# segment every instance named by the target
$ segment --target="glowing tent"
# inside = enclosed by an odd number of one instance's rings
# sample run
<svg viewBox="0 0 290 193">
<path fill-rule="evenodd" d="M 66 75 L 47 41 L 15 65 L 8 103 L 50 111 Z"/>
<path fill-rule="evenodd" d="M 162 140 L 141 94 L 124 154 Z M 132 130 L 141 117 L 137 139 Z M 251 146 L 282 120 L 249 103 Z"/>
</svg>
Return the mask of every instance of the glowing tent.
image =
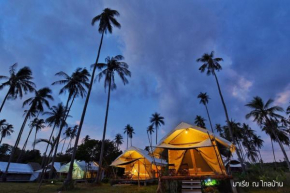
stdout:
<svg viewBox="0 0 290 193">
<path fill-rule="evenodd" d="M 147 151 L 132 146 L 123 153 L 112 162 L 111 166 L 120 167 L 125 169 L 125 174 L 132 180 L 146 180 L 151 179 L 157 177 L 157 171 L 161 169 L 161 167 L 166 165 L 168 163 L 164 160 L 154 158 L 149 155 Z"/>
<path fill-rule="evenodd" d="M 159 144 L 156 148 L 154 154 L 160 158 L 160 154 L 164 153 L 164 150 L 168 150 L 168 163 L 170 167 L 174 170 L 176 175 L 183 175 L 182 173 L 185 167 L 187 175 L 210 175 L 227 174 L 221 155 L 224 151 L 220 150 L 227 150 L 227 152 L 232 152 L 236 149 L 230 142 L 220 137 L 215 136 L 209 131 L 205 129 L 182 122 L 175 128 L 171 131 L 161 140 Z"/>
</svg>

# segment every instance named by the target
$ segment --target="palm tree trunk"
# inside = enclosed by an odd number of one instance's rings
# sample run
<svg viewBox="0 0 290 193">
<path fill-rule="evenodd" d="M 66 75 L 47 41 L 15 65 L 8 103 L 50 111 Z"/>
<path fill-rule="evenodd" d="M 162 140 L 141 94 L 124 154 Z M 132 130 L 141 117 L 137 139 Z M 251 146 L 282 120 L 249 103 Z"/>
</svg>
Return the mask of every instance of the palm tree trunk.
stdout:
<svg viewBox="0 0 290 193">
<path fill-rule="evenodd" d="M 64 119 L 61 124 L 60 127 L 58 135 L 56 139 L 56 143 L 54 151 L 54 153 L 51 164 L 51 167 L 54 167 L 54 164 L 58 148 L 60 138 L 62 130 L 65 124 L 65 122 L 68 116 L 68 111 L 67 113 L 64 118 Z M 69 94 L 65 108 L 66 110 L 68 109 L 68 105 L 71 97 Z M 49 179 L 51 179 L 53 174 L 53 170 L 51 169 L 49 173 Z"/>
<path fill-rule="evenodd" d="M 55 122 L 51 133 L 49 138 L 49 142 L 46 147 L 42 161 L 41 166 L 44 167 L 44 162 L 46 158 L 46 154 L 50 143 L 51 143 L 52 135 L 53 137 L 54 130 L 56 126 Z"/>
<path fill-rule="evenodd" d="M 158 126 L 156 126 L 156 146 L 157 144 L 157 139 L 158 133 L 157 135 L 158 131 Z"/>
<path fill-rule="evenodd" d="M 208 117 L 210 124 L 211 129 L 214 134 L 213 126 L 212 128 L 212 123 L 210 117 L 208 109 L 206 103 L 205 105 Z"/>
<path fill-rule="evenodd" d="M 98 63 L 99 58 L 102 45 L 104 33 L 103 31 L 101 38 L 100 44 L 99 46 L 98 53 L 95 65 L 93 69 L 93 73 L 92 74 L 90 83 L 88 91 L 85 102 L 81 117 L 81 118 L 78 131 L 76 138 L 72 155 L 69 169 L 68 173 L 67 178 L 64 182 L 64 186 L 68 185 L 72 180 L 73 163 L 74 163 L 77 147 L 79 139 L 83 124 L 86 112 L 87 106 L 89 101 L 90 95 L 92 89 L 92 85 L 93 85 L 96 68 L 96 66 Z"/>
<path fill-rule="evenodd" d="M 62 154 L 65 143 L 65 142 L 67 138 L 65 138 L 63 144 L 61 151 L 61 155 Z"/>
<path fill-rule="evenodd" d="M 271 140 L 272 148 L 274 160 L 275 169 L 277 169 L 276 161 L 274 149 L 272 137 Z"/>
<path fill-rule="evenodd" d="M 224 101 L 224 100 L 221 90 L 217 76 L 214 70 L 213 73 L 218 87 L 219 95 L 220 95 L 223 106 L 225 112 L 227 123 L 229 129 L 230 137 L 231 135 L 233 145 L 235 145 L 235 142 L 232 131 L 232 127 L 231 127 L 228 114 L 225 102 Z M 245 168 L 244 161 L 241 156 L 240 153 L 241 152 L 237 149 L 236 151 L 240 162 L 241 163 L 243 172 L 245 172 Z"/>
<path fill-rule="evenodd" d="M 71 139 L 70 137 L 70 141 L 67 147 L 66 153 L 68 150 L 71 146 L 72 137 Z"/>
<path fill-rule="evenodd" d="M 0 144 L 2 143 L 3 135 L 1 135 Z"/>
<path fill-rule="evenodd" d="M 108 92 L 107 102 L 106 113 L 104 127 L 102 141 L 101 151 L 100 156 L 99 163 L 99 167 L 96 180 L 95 182 L 98 183 L 100 181 L 102 169 L 102 165 L 103 155 L 105 143 L 105 137 L 106 133 L 107 125 L 108 114 L 110 101 L 111 85 L 111 76 L 110 78 Z M 132 140 L 131 143 L 132 145 Z"/>
<path fill-rule="evenodd" d="M 127 150 L 128 148 L 128 132 L 127 134 Z"/>
<path fill-rule="evenodd" d="M 33 128 L 32 126 L 29 132 L 28 136 L 23 146 L 22 150 L 21 150 L 17 160 L 17 161 L 15 162 L 20 163 L 20 161 L 22 157 L 22 153 L 25 151 L 27 143 L 33 129 Z"/>
<path fill-rule="evenodd" d="M 9 160 L 6 167 L 5 171 L 2 175 L 2 182 L 6 182 L 7 178 L 7 175 L 10 164 L 14 156 L 15 151 L 18 146 L 19 143 L 24 129 L 30 113 L 30 110 L 29 110 L 26 115 L 23 123 L 20 130 L 16 141 L 13 148 L 12 149 L 9 159 Z"/>
<path fill-rule="evenodd" d="M 35 137 L 33 145 L 33 150 L 35 150 L 35 145 L 37 133 L 37 128 L 35 132 Z"/>
<path fill-rule="evenodd" d="M 130 139 L 131 143 L 131 148 L 132 146 L 132 136 Z"/>
<path fill-rule="evenodd" d="M 10 92 L 10 87 L 1 105 L 0 110 L 0 114 L 5 103 Z"/>
</svg>

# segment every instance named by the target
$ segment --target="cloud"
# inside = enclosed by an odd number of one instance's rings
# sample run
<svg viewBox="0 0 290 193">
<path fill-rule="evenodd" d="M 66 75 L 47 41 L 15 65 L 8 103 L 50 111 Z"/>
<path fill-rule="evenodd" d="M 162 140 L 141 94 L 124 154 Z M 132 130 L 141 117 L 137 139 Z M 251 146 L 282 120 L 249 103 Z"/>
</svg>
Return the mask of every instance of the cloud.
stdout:
<svg viewBox="0 0 290 193">
<path fill-rule="evenodd" d="M 275 103 L 278 105 L 282 105 L 289 104 L 290 98 L 290 84 L 288 84 L 282 92 L 277 93 L 275 99 Z"/>
</svg>

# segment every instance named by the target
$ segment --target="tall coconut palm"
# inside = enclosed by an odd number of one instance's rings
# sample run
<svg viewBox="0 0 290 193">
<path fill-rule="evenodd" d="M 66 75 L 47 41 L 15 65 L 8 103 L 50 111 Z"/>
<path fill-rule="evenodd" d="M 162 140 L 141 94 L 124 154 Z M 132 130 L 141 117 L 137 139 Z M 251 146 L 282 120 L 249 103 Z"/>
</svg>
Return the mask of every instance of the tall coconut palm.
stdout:
<svg viewBox="0 0 290 193">
<path fill-rule="evenodd" d="M 150 135 L 150 139 L 148 135 L 148 137 L 150 146 L 152 146 L 152 135 L 154 132 L 154 128 L 152 124 L 149 126 L 148 126 L 147 130 L 147 134 Z"/>
<path fill-rule="evenodd" d="M 13 125 L 7 123 L 5 119 L 1 119 L 3 120 L 0 120 L 0 131 L 1 135 L 0 144 L 1 146 L 2 140 L 2 139 L 6 137 L 11 135 L 14 132 L 13 127 L 14 129 Z"/>
<path fill-rule="evenodd" d="M 284 155 L 289 171 L 290 169 L 290 165 L 288 157 L 281 141 L 277 133 L 278 129 L 277 126 L 274 121 L 278 119 L 282 118 L 282 116 L 276 113 L 281 112 L 283 112 L 283 108 L 282 108 L 278 106 L 271 106 L 274 100 L 270 99 L 265 103 L 264 102 L 260 97 L 257 96 L 253 98 L 253 100 L 249 103 L 245 105 L 253 110 L 245 116 L 248 119 L 252 117 L 253 117 L 255 123 L 256 122 L 262 129 L 263 125 L 267 127 L 272 131 L 269 133 L 273 135 L 272 138 L 270 134 L 271 139 L 277 141 Z"/>
<path fill-rule="evenodd" d="M 98 77 L 97 77 L 99 81 L 104 77 L 104 84 L 105 90 L 108 86 L 108 90 L 107 103 L 106 110 L 103 133 L 101 150 L 99 162 L 99 171 L 102 167 L 103 153 L 104 149 L 106 132 L 107 127 L 108 111 L 109 113 L 110 96 L 111 90 L 113 90 L 117 88 L 115 81 L 115 76 L 119 75 L 119 77 L 125 86 L 129 82 L 127 78 L 127 77 L 131 77 L 131 73 L 128 69 L 129 67 L 127 63 L 122 61 L 124 57 L 120 55 L 119 55 L 112 57 L 108 57 L 105 59 L 106 63 L 101 63 L 97 64 L 98 68 L 102 70 L 101 71 L 98 75 Z M 98 175 L 99 179 L 100 175 Z M 99 180 L 98 178 L 97 181 Z"/>
<path fill-rule="evenodd" d="M 87 92 L 86 90 L 89 88 L 89 83 L 88 83 L 90 75 L 88 71 L 85 69 L 78 68 L 73 72 L 71 76 L 62 71 L 55 74 L 58 76 L 60 76 L 64 78 L 64 79 L 54 82 L 51 84 L 54 85 L 59 84 L 64 86 L 60 89 L 59 95 L 68 92 L 68 96 L 65 107 L 67 113 L 64 118 L 65 121 L 69 115 L 70 109 L 74 101 L 75 97 L 81 96 L 82 98 L 86 96 Z M 51 164 L 51 167 L 53 167 L 55 161 L 61 135 L 63 127 L 66 125 L 64 123 L 60 125 L 60 126 L 58 134 L 56 138 L 56 143 L 54 147 L 54 152 Z M 50 178 L 52 177 L 53 171 L 54 170 L 50 170 L 49 177 Z M 71 102 L 70 106 L 69 107 L 70 100 Z"/>
<path fill-rule="evenodd" d="M 152 115 L 150 119 L 150 123 L 155 126 L 156 134 L 156 146 L 157 144 L 158 140 L 158 136 L 157 132 L 158 134 L 158 129 L 160 126 L 165 124 L 164 119 L 164 117 L 163 117 L 158 113 L 157 112 L 153 114 Z"/>
<path fill-rule="evenodd" d="M 200 92 L 200 95 L 199 93 L 198 97 L 200 100 L 200 104 L 203 104 L 205 106 L 206 110 L 210 125 L 212 132 L 214 133 L 213 127 L 211 121 L 207 105 L 210 98 L 209 97 L 206 92 L 204 93 Z"/>
<path fill-rule="evenodd" d="M 72 127 L 68 127 L 68 129 L 67 127 L 64 133 L 63 132 L 64 138 L 62 140 L 64 141 L 63 144 L 61 151 L 61 155 L 62 154 L 64 146 L 65 146 L 66 138 L 67 140 L 70 136 L 72 131 Z"/>
<path fill-rule="evenodd" d="M 0 113 L 7 99 L 15 99 L 19 96 L 21 99 L 24 91 L 24 95 L 28 92 L 33 92 L 35 88 L 35 84 L 31 81 L 33 79 L 32 74 L 32 72 L 29 67 L 25 67 L 21 68 L 18 72 L 16 72 L 17 62 L 10 67 L 10 72 L 9 70 L 10 75 L 9 77 L 5 76 L 0 76 L 0 80 L 4 79 L 8 80 L 0 85 L 0 90 L 1 90 L 6 87 L 9 87 L 8 91 L 2 103 L 0 109 Z"/>
<path fill-rule="evenodd" d="M 196 125 L 202 128 L 206 128 L 205 125 L 205 121 L 207 120 L 202 117 L 198 115 L 197 115 L 194 122 Z"/>
<path fill-rule="evenodd" d="M 60 127 L 61 123 L 62 123 L 66 126 L 68 125 L 64 119 L 66 112 L 65 108 L 62 103 L 58 103 L 58 105 L 56 106 L 52 106 L 50 109 L 50 111 L 45 112 L 44 115 L 48 115 L 48 117 L 46 119 L 46 123 L 48 123 L 48 126 L 52 126 L 52 130 L 47 145 L 45 150 L 44 155 L 42 159 L 42 163 L 41 166 L 44 167 L 46 159 L 46 157 L 49 145 L 51 142 L 54 132 L 55 128 Z"/>
<path fill-rule="evenodd" d="M 37 91 L 35 91 L 35 96 L 28 99 L 24 101 L 23 106 L 24 108 L 27 104 L 28 105 L 30 106 L 29 110 L 25 111 L 25 115 L 26 114 L 22 125 L 19 131 L 19 132 L 18 136 L 11 153 L 10 156 L 6 169 L 2 176 L 2 181 L 6 181 L 6 178 L 9 167 L 15 152 L 16 148 L 17 148 L 19 143 L 22 136 L 23 131 L 25 127 L 26 123 L 29 118 L 34 117 L 36 113 L 43 112 L 44 110 L 44 105 L 49 108 L 50 107 L 49 102 L 49 100 L 53 100 L 53 98 L 51 94 L 51 90 L 49 88 L 45 87 L 45 88 L 40 89 Z"/>
<path fill-rule="evenodd" d="M 213 75 L 215 78 L 217 85 L 219 93 L 223 106 L 225 113 L 226 118 L 231 138 L 233 144 L 235 144 L 235 143 L 231 126 L 230 125 L 230 120 L 228 114 L 227 108 L 223 97 L 218 79 L 216 74 L 216 70 L 217 71 L 223 70 L 220 64 L 220 62 L 224 60 L 221 58 L 214 58 L 214 53 L 213 50 L 210 54 L 206 53 L 200 58 L 197 59 L 197 62 L 201 62 L 203 63 L 200 67 L 199 69 L 201 72 L 202 73 L 206 71 L 207 75 Z M 239 160 L 241 163 L 243 171 L 245 171 L 244 162 L 244 161 L 241 156 L 239 151 L 237 148 L 237 153 Z"/>
<path fill-rule="evenodd" d="M 92 19 L 92 25 L 99 21 L 99 26 L 98 30 L 101 35 L 101 40 L 99 45 L 97 57 L 95 63 L 96 64 L 98 64 L 98 62 L 102 45 L 104 34 L 108 32 L 112 33 L 113 26 L 120 28 L 121 26 L 115 18 L 115 16 L 119 16 L 119 12 L 118 11 L 107 8 L 103 10 L 103 12 L 99 15 L 98 15 Z M 97 70 L 97 65 L 94 65 L 89 87 L 87 96 L 85 102 L 81 117 L 78 131 L 75 142 L 73 151 L 70 165 L 68 173 L 67 178 L 64 184 L 65 186 L 69 184 L 71 182 L 72 178 L 73 165 L 75 158 L 78 142 L 82 128 L 86 112 L 87 107 L 89 100 L 94 80 L 95 74 L 96 68 Z"/>
<path fill-rule="evenodd" d="M 119 149 L 119 146 L 123 144 L 123 136 L 122 135 L 118 133 L 118 135 L 117 133 L 114 139 L 114 143 L 116 144 L 117 149 Z"/>
<path fill-rule="evenodd" d="M 35 150 L 35 143 L 34 143 L 36 140 L 37 133 L 42 129 L 45 128 L 45 124 L 44 126 L 45 122 L 44 119 L 38 119 L 35 124 L 34 126 L 35 130 L 35 136 L 33 144 L 33 150 Z"/>
<path fill-rule="evenodd" d="M 256 147 L 258 151 L 260 158 L 261 162 L 263 162 L 263 159 L 262 159 L 260 151 L 263 146 L 264 140 L 262 140 L 260 136 L 256 135 L 254 135 L 253 138 L 253 143 Z"/>
<path fill-rule="evenodd" d="M 129 136 L 131 144 L 131 148 L 132 146 L 132 142 L 133 134 L 135 134 L 134 129 L 132 126 L 129 132 Z"/>
<path fill-rule="evenodd" d="M 124 129 L 124 134 L 128 135 L 127 136 L 127 150 L 128 148 L 128 140 L 130 132 L 131 131 L 133 127 L 129 124 L 127 124 Z"/>
</svg>

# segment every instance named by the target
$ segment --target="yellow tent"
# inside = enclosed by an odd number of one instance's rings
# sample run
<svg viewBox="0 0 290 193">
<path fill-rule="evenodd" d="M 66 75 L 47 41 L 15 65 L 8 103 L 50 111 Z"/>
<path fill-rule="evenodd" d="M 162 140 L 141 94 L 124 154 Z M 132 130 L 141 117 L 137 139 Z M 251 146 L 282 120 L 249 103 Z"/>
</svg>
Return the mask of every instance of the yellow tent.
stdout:
<svg viewBox="0 0 290 193">
<path fill-rule="evenodd" d="M 111 166 L 125 168 L 125 173 L 130 179 L 135 180 L 144 180 L 151 179 L 157 177 L 157 171 L 161 169 L 161 167 L 166 165 L 168 163 L 164 160 L 162 160 L 157 158 L 153 159 L 148 153 L 147 151 L 132 146 L 112 162 Z"/>
<path fill-rule="evenodd" d="M 171 168 L 168 169 L 173 169 L 177 175 L 182 174 L 182 171 L 186 170 L 189 175 L 209 175 L 226 174 L 226 170 L 218 146 L 225 148 L 232 152 L 236 149 L 230 142 L 220 137 L 217 137 L 212 133 L 205 129 L 182 122 L 175 128 L 171 131 L 162 139 L 159 144 L 156 148 L 154 152 L 155 156 L 161 155 L 164 150 L 168 150 L 168 163 Z"/>
</svg>

